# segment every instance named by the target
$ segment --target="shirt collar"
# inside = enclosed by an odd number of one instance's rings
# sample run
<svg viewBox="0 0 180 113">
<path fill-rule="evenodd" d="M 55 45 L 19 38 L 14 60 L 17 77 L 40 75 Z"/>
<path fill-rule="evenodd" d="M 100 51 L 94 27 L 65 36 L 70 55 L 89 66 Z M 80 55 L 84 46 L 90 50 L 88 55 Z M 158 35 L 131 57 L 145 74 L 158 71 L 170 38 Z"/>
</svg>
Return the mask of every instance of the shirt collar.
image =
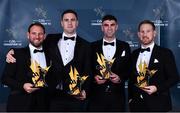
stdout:
<svg viewBox="0 0 180 113">
<path fill-rule="evenodd" d="M 114 42 L 115 46 L 116 44 L 116 39 L 115 37 L 112 41 L 108 41 L 103 38 L 103 44 L 104 46 L 104 41 L 107 42 L 112 43 L 110 42 Z"/>
<path fill-rule="evenodd" d="M 149 47 L 150 49 L 150 53 L 152 51 L 155 44 L 153 41 L 152 43 L 145 47 L 142 45 L 141 44 L 141 48 L 143 48 L 144 49 Z"/>
<path fill-rule="evenodd" d="M 39 50 L 42 50 L 42 46 L 41 46 L 38 48 L 34 47 L 30 42 L 29 47 L 31 51 L 34 51 L 35 49 Z"/>
<path fill-rule="evenodd" d="M 73 33 L 75 34 L 69 36 L 66 34 L 64 33 L 66 32 L 63 32 L 62 37 L 66 36 L 67 37 L 75 37 L 75 39 L 76 41 L 77 33 Z M 63 37 L 63 39 L 64 39 L 64 38 Z"/>
</svg>

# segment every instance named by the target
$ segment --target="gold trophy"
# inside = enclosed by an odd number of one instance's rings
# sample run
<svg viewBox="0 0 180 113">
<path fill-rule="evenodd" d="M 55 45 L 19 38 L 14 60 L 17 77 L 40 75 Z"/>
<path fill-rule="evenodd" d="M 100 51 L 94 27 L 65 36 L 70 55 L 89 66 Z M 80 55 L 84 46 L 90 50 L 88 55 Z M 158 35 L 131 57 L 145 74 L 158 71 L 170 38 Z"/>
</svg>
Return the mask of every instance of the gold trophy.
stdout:
<svg viewBox="0 0 180 113">
<path fill-rule="evenodd" d="M 111 68 L 114 62 L 115 58 L 109 61 L 105 59 L 105 58 L 101 53 L 100 55 L 97 53 L 96 52 L 97 56 L 97 61 L 99 65 L 96 66 L 96 69 L 99 70 L 101 75 L 102 79 L 110 79 L 110 76 L 112 72 L 111 73 Z"/>
<path fill-rule="evenodd" d="M 32 81 L 34 85 L 34 87 L 38 88 L 41 87 L 47 87 L 47 85 L 45 81 L 45 77 L 50 67 L 51 66 L 49 66 L 45 68 L 40 67 L 40 66 L 36 61 L 31 59 L 31 63 L 30 67 L 32 71 L 33 75 L 32 73 L 33 77 L 32 75 Z"/>
<path fill-rule="evenodd" d="M 81 89 L 82 85 L 88 77 L 89 76 L 80 76 L 76 68 L 74 67 L 73 69 L 72 66 L 70 66 L 70 72 L 69 73 L 71 81 L 70 80 L 69 88 L 69 92 L 67 92 L 71 95 L 79 95 L 81 93 Z"/>
<path fill-rule="evenodd" d="M 137 78 L 137 83 L 135 85 L 140 88 L 143 88 L 149 85 L 149 79 L 158 71 L 156 70 L 149 70 L 147 65 L 145 61 L 143 64 L 141 60 L 139 66 L 138 64 L 139 72 Z"/>
</svg>

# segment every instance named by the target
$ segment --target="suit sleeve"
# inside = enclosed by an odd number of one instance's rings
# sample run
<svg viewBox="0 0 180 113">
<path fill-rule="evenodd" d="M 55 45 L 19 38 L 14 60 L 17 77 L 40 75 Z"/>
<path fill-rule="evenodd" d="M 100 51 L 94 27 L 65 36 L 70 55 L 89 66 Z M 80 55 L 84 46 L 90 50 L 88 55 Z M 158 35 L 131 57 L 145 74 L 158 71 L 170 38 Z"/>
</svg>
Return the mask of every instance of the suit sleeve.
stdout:
<svg viewBox="0 0 180 113">
<path fill-rule="evenodd" d="M 16 76 L 17 67 L 17 63 L 6 63 L 5 66 L 5 68 L 4 68 L 1 80 L 2 80 L 2 84 L 6 85 L 12 89 L 19 89 L 23 90 L 23 86 L 24 82 L 19 81 L 16 79 L 17 75 Z M 14 48 L 15 53 L 14 51 L 15 55 L 13 56 L 17 59 L 16 55 L 16 51 Z"/>
<path fill-rule="evenodd" d="M 176 65 L 174 56 L 172 52 L 173 51 L 168 50 L 167 52 L 163 52 L 164 60 L 163 58 L 164 64 L 163 63 L 164 67 L 164 68 L 163 72 L 164 71 L 162 76 L 165 76 L 166 80 L 164 83 L 156 84 L 157 88 L 157 91 L 160 92 L 164 91 L 168 89 L 172 86 L 176 84 L 179 80 L 179 77 Z"/>
<path fill-rule="evenodd" d="M 83 60 L 85 65 L 84 66 L 83 68 L 86 70 L 84 72 L 88 74 L 88 77 L 83 86 L 83 88 L 86 92 L 87 96 L 89 94 L 90 84 L 90 82 L 92 78 L 92 74 L 91 71 L 92 73 L 91 68 L 91 60 L 90 62 L 91 55 L 91 51 L 90 46 L 88 43 L 87 48 L 85 54 L 85 58 L 87 59 L 81 59 Z"/>
<path fill-rule="evenodd" d="M 128 80 L 128 79 L 130 75 L 131 69 L 130 70 L 132 61 L 131 58 L 131 50 L 128 44 L 126 44 L 125 48 L 126 46 L 126 57 L 124 62 L 126 62 L 126 64 L 124 66 L 123 70 L 120 70 L 123 72 L 120 72 L 120 75 L 122 75 L 124 80 Z"/>
</svg>

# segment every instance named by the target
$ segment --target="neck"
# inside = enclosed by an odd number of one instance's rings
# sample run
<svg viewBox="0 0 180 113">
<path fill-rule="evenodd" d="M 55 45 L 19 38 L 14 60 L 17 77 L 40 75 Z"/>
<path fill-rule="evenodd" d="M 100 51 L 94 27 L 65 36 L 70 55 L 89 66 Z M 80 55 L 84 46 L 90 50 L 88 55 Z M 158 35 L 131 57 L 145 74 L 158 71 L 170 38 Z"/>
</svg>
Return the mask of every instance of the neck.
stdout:
<svg viewBox="0 0 180 113">
<path fill-rule="evenodd" d="M 75 34 L 76 32 L 69 33 L 65 32 L 64 31 L 65 35 L 67 35 L 69 37 Z"/>
<path fill-rule="evenodd" d="M 113 41 L 115 38 L 116 37 L 104 37 L 105 40 L 109 42 Z"/>
<path fill-rule="evenodd" d="M 142 44 L 142 47 L 146 48 L 153 44 L 154 42 L 153 40 L 151 43 L 147 44 L 146 45 Z"/>
</svg>

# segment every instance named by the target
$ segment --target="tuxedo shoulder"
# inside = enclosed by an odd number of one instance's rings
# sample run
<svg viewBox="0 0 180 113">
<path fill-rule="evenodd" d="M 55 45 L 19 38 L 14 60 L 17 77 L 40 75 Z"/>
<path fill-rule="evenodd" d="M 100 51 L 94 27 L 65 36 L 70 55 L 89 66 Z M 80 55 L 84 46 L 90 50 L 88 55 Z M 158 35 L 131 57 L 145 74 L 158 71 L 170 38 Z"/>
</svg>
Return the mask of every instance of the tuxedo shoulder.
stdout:
<svg viewBox="0 0 180 113">
<path fill-rule="evenodd" d="M 117 43 L 124 45 L 128 45 L 129 47 L 129 44 L 127 42 L 123 41 L 117 39 Z"/>
<path fill-rule="evenodd" d="M 56 33 L 58 34 L 49 34 L 46 36 L 46 40 L 56 40 L 62 37 L 62 34 L 60 33 Z"/>
<path fill-rule="evenodd" d="M 84 44 L 89 46 L 90 44 L 91 43 L 81 37 L 78 36 L 80 42 Z"/>
<path fill-rule="evenodd" d="M 14 56 L 15 58 L 19 57 L 23 57 L 28 51 L 29 53 L 29 48 L 27 47 L 23 47 L 25 48 L 14 48 L 9 49 L 9 51 L 12 49 L 14 50 Z"/>
<path fill-rule="evenodd" d="M 134 49 L 132 52 L 132 54 L 138 53 L 140 50 L 140 48 L 136 48 L 138 49 Z"/>
<path fill-rule="evenodd" d="M 49 34 L 45 37 L 58 37 L 63 35 L 61 33 L 57 33 L 55 34 Z"/>
<path fill-rule="evenodd" d="M 51 43 L 57 42 L 62 36 L 62 34 L 58 33 L 60 34 L 48 34 L 46 37 L 46 38 L 43 43 L 45 45 L 47 45 Z"/>
<path fill-rule="evenodd" d="M 159 47 L 159 51 L 163 54 L 165 55 L 169 54 L 173 54 L 172 50 L 168 48 L 157 46 Z"/>
<path fill-rule="evenodd" d="M 12 48 L 9 50 L 13 49 L 15 53 L 16 52 L 17 53 L 18 52 L 22 52 L 27 50 L 28 48 L 29 47 L 25 47 L 21 48 Z"/>
<path fill-rule="evenodd" d="M 98 45 L 103 41 L 101 40 L 97 40 L 90 43 L 92 44 L 90 45 L 94 46 Z"/>
</svg>

